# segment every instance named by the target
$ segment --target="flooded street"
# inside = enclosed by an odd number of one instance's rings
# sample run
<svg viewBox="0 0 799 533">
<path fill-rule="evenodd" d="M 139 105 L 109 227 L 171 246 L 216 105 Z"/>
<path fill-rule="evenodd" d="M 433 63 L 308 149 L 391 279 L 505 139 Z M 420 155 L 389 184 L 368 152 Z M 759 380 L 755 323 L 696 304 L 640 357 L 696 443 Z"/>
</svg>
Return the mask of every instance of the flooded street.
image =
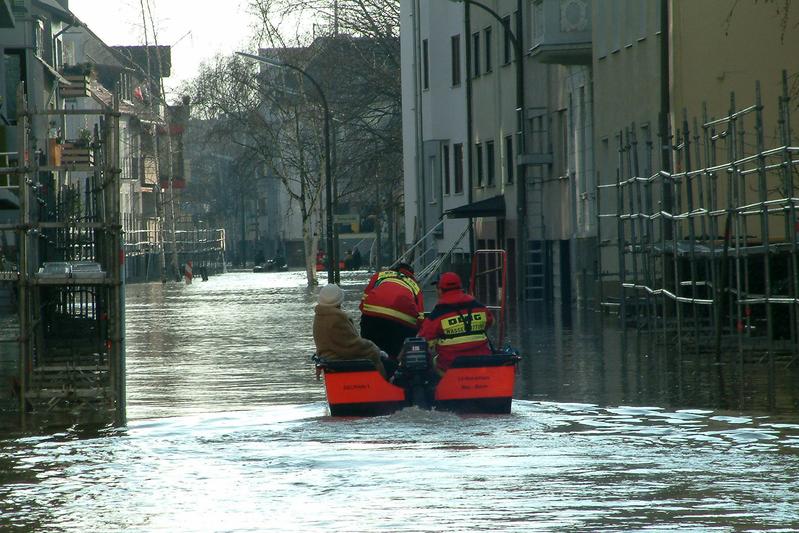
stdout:
<svg viewBox="0 0 799 533">
<path fill-rule="evenodd" d="M 305 287 L 302 272 L 270 274 L 233 273 L 189 286 L 131 285 L 127 290 L 128 426 L 96 432 L 79 428 L 53 434 L 28 435 L 0 440 L 0 529 L 12 531 L 656 531 L 799 531 L 799 421 L 795 399 L 796 369 L 785 363 L 771 377 L 762 367 L 711 364 L 700 357 L 672 352 L 635 336 L 624 339 L 610 320 L 600 324 L 594 316 L 575 316 L 570 326 L 514 323 L 510 336 L 523 354 L 512 413 L 506 416 L 460 416 L 411 408 L 387 417 L 340 419 L 327 417 L 323 385 L 313 377 L 311 329 L 315 293 Z M 347 294 L 345 308 L 355 317 L 365 274 L 341 273 Z"/>
</svg>

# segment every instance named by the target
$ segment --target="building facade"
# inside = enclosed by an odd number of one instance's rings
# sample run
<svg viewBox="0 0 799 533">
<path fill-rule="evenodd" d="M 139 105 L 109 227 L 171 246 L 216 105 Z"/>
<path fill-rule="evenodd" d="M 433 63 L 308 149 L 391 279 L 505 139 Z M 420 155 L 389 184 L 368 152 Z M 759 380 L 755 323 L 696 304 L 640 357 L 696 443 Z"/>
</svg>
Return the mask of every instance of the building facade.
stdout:
<svg viewBox="0 0 799 533">
<path fill-rule="evenodd" d="M 521 300 L 595 305 L 602 294 L 619 290 L 619 266 L 616 179 L 628 171 L 640 176 L 682 170 L 686 158 L 670 149 L 685 132 L 684 117 L 700 117 L 706 108 L 710 119 L 729 113 L 731 92 L 751 106 L 755 99 L 755 80 L 759 80 L 762 102 L 772 103 L 768 136 L 775 140 L 782 68 L 796 73 L 789 53 L 797 44 L 789 13 L 755 1 L 710 3 L 669 0 L 646 2 L 622 0 L 492 0 L 440 3 L 409 0 L 402 3 L 403 87 L 407 243 L 421 220 L 429 229 L 437 211 L 423 220 L 422 213 L 434 207 L 428 189 L 436 182 L 446 191 L 440 164 L 429 160 L 440 148 L 425 148 L 451 134 L 435 131 L 442 128 L 459 130 L 465 143 L 465 193 L 457 205 L 469 205 L 499 197 L 500 216 L 476 216 L 470 249 L 496 245 L 516 254 Z M 465 67 L 466 83 L 460 99 L 442 75 L 453 69 L 445 38 L 454 36 L 458 25 L 466 48 L 459 60 Z M 653 203 L 666 209 L 686 200 L 684 193 L 653 190 Z M 515 46 L 506 29 L 513 29 L 523 54 L 521 83 L 516 78 L 517 62 L 509 60 Z M 445 225 L 440 240 L 442 244 L 459 233 Z M 642 150 L 633 159 L 630 145 Z"/>
<path fill-rule="evenodd" d="M 424 243 L 420 256 L 426 261 L 455 247 L 454 253 L 471 253 L 469 239 L 457 242 L 467 226 L 462 219 L 444 220 L 443 225 L 434 231 L 444 212 L 470 203 L 471 191 L 469 178 L 472 154 L 467 128 L 466 95 L 469 82 L 467 63 L 468 36 L 464 32 L 463 7 L 452 2 L 423 2 L 414 0 L 401 2 L 401 27 L 403 135 L 403 153 L 406 243 L 412 244 L 433 230 L 433 235 Z"/>
<path fill-rule="evenodd" d="M 406 236 L 423 235 L 418 226 L 430 229 L 443 213 L 471 218 L 473 229 L 460 247 L 467 255 L 475 249 L 502 248 L 508 252 L 511 289 L 525 302 L 572 301 L 575 284 L 580 298 L 586 297 L 593 260 L 584 260 L 595 247 L 596 230 L 592 200 L 594 180 L 591 60 L 591 10 L 587 2 L 573 1 L 562 3 L 489 0 L 463 3 L 402 2 L 403 90 L 406 203 Z M 466 221 L 458 218 L 445 221 L 436 251 L 446 255 Z M 464 163 L 462 177 L 457 176 L 459 162 L 452 169 L 440 162 L 448 156 Z M 457 69 L 463 81 L 457 87 L 451 82 Z M 438 208 L 435 191 L 443 191 L 444 202 Z M 575 283 L 575 271 L 580 272 L 580 284 Z"/>
</svg>

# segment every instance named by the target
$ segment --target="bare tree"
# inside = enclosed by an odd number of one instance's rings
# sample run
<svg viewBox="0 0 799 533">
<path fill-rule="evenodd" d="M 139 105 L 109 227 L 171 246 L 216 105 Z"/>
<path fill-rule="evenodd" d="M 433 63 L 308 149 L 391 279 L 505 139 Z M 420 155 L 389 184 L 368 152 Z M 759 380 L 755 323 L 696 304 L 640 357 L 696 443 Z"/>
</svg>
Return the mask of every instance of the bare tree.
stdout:
<svg viewBox="0 0 799 533">
<path fill-rule="evenodd" d="M 206 65 L 190 87 L 195 118 L 206 121 L 209 126 L 205 136 L 209 141 L 234 146 L 235 165 L 265 168 L 282 182 L 286 191 L 298 208 L 301 215 L 307 278 L 309 284 L 316 284 L 315 253 L 318 247 L 321 187 L 323 182 L 320 171 L 322 158 L 321 115 L 298 79 L 292 79 L 280 70 L 260 74 L 256 63 L 233 56 L 218 57 L 211 63 Z M 242 194 L 254 194 L 256 186 L 254 182 L 247 183 L 239 178 L 238 191 Z"/>
<path fill-rule="evenodd" d="M 251 9 L 259 15 L 262 41 L 277 47 L 300 47 L 307 50 L 307 61 L 303 66 L 320 82 L 328 98 L 333 116 L 335 200 L 340 211 L 349 210 L 373 219 L 400 212 L 402 201 L 402 145 L 399 28 L 399 0 L 251 0 Z M 313 32 L 297 31 L 297 20 L 313 26 Z M 293 39 L 286 41 L 285 35 L 294 35 Z"/>
<path fill-rule="evenodd" d="M 401 94 L 399 76 L 399 2 L 383 0 L 335 1 L 250 0 L 250 8 L 259 15 L 258 38 L 263 47 L 260 53 L 303 69 L 319 82 L 330 105 L 333 126 L 335 202 L 342 209 L 356 210 L 365 217 L 397 212 L 402 200 Z M 209 123 L 207 138 L 234 144 L 241 149 L 240 155 L 256 161 L 281 181 L 301 216 L 308 284 L 316 283 L 315 260 L 321 226 L 322 195 L 324 159 L 323 116 L 316 91 L 302 77 L 290 70 L 268 67 L 261 72 L 257 63 L 235 57 L 219 57 L 205 66 L 189 88 L 195 117 Z M 311 21 L 315 22 L 313 31 L 306 31 Z"/>
</svg>

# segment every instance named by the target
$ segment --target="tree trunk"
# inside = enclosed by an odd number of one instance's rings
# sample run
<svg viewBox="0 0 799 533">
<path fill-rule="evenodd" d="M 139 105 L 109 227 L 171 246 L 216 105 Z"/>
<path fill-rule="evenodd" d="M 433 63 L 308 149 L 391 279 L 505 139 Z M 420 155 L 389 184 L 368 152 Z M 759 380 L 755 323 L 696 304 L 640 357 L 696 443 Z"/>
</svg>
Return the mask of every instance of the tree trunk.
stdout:
<svg viewBox="0 0 799 533">
<path fill-rule="evenodd" d="M 383 266 L 383 257 L 382 234 L 382 221 L 379 215 L 375 220 L 375 269 L 380 270 Z"/>
<path fill-rule="evenodd" d="M 304 254 L 306 274 L 308 286 L 312 287 L 318 284 L 316 268 L 316 253 L 318 249 L 319 236 L 313 231 L 312 222 L 312 216 L 307 215 L 303 219 L 303 236 Z M 308 213 L 304 209 L 303 213 Z"/>
<path fill-rule="evenodd" d="M 308 229 L 309 224 L 305 223 L 303 230 L 303 237 L 306 273 L 308 286 L 311 287 L 317 285 L 318 281 L 316 277 L 316 243 L 318 242 L 318 238 Z"/>
</svg>

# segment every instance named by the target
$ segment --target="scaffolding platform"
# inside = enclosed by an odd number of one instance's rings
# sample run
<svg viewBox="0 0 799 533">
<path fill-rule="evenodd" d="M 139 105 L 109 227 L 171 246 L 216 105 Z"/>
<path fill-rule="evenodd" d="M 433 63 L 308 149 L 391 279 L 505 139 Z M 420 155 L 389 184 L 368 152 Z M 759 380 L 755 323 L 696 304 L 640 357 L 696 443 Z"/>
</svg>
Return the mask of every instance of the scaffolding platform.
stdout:
<svg viewBox="0 0 799 533">
<path fill-rule="evenodd" d="M 90 419 L 119 424 L 125 423 L 124 283 L 121 275 L 123 252 L 120 216 L 120 131 L 117 99 L 100 110 L 50 110 L 38 112 L 28 108 L 23 90 L 18 96 L 19 126 L 17 165 L 3 168 L 0 172 L 8 177 L 5 188 L 19 199 L 19 220 L 0 229 L 15 231 L 18 253 L 17 270 L 0 271 L 0 281 L 14 283 L 19 320 L 18 353 L 18 374 L 15 380 L 18 410 L 23 420 L 44 416 L 49 420 L 58 415 L 88 414 Z M 40 158 L 28 156 L 35 144 L 30 123 L 42 116 L 90 114 L 102 116 L 90 149 L 77 147 L 62 156 L 62 165 L 44 165 Z M 69 179 L 69 171 L 89 172 L 86 183 Z"/>
<path fill-rule="evenodd" d="M 796 175 L 799 170 L 799 151 L 791 125 L 792 96 L 785 71 L 782 78 L 782 94 L 777 103 L 776 146 L 766 147 L 766 129 L 759 82 L 755 87 L 755 104 L 741 108 L 736 105 L 735 93 L 730 95 L 730 105 L 725 116 L 711 120 L 705 107 L 702 119 L 689 120 L 685 109 L 677 126 L 663 119 L 658 143 L 649 138 L 639 143 L 636 124 L 618 132 L 618 163 L 615 183 L 597 184 L 598 260 L 602 293 L 600 309 L 616 309 L 623 324 L 636 321 L 643 315 L 652 331 L 664 333 L 680 347 L 684 342 L 721 356 L 729 350 L 729 339 L 734 339 L 735 352 L 741 359 L 745 350 L 763 351 L 771 361 L 787 349 L 793 359 L 799 357 L 799 200 L 796 196 Z M 662 170 L 650 168 L 660 151 Z M 649 136 L 649 127 L 641 128 Z"/>
</svg>

